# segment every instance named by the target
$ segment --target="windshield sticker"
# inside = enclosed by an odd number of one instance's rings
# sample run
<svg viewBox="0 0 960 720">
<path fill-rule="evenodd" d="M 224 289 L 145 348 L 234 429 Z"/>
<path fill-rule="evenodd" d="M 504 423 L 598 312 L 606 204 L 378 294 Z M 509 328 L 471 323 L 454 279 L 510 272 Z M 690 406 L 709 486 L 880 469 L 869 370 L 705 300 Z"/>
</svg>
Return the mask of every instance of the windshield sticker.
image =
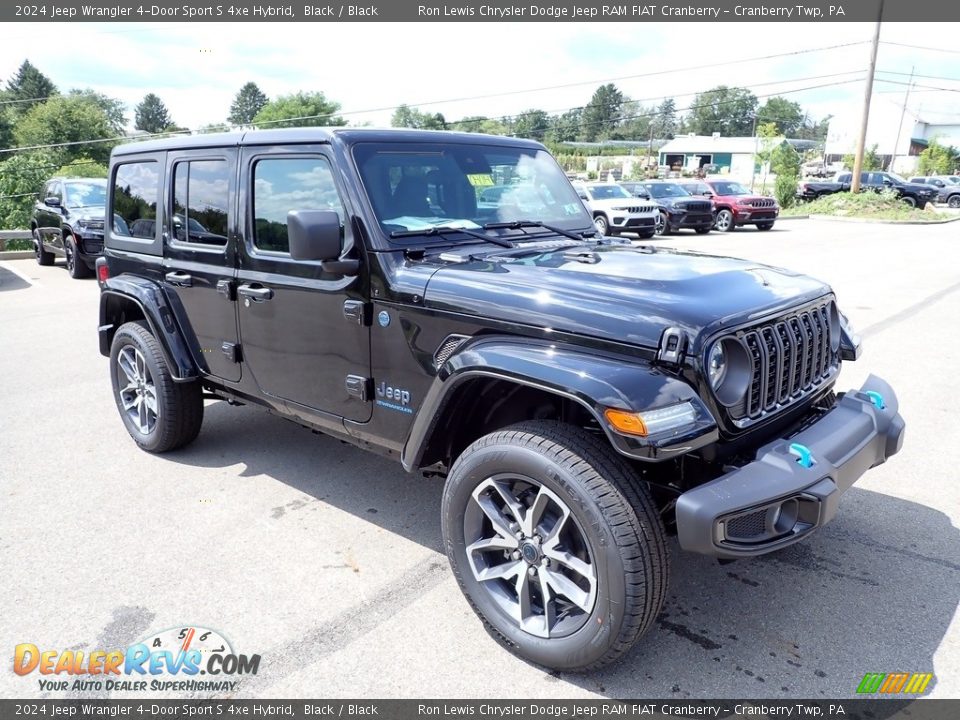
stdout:
<svg viewBox="0 0 960 720">
<path fill-rule="evenodd" d="M 470 184 L 475 187 L 482 187 L 495 185 L 492 175 L 488 174 L 467 174 L 467 178 Z"/>
</svg>

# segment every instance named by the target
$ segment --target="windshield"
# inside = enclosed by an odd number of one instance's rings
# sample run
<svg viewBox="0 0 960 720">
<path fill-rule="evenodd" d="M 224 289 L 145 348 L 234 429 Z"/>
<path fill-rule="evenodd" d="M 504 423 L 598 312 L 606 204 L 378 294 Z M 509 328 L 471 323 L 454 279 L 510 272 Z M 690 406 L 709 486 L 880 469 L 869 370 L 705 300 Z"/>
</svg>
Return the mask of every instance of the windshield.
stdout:
<svg viewBox="0 0 960 720">
<path fill-rule="evenodd" d="M 630 198 L 631 196 L 624 188 L 619 185 L 609 184 L 611 185 L 602 185 L 586 186 L 586 189 L 591 199 L 596 200 L 618 199 L 625 198 Z"/>
<path fill-rule="evenodd" d="M 645 186 L 648 190 L 653 198 L 682 197 L 691 195 L 686 190 L 677 184 L 669 183 L 652 183 Z"/>
<path fill-rule="evenodd" d="M 106 204 L 106 182 L 99 183 L 95 182 L 70 182 L 65 184 L 66 194 L 66 206 L 74 208 L 93 206 L 102 206 Z"/>
<path fill-rule="evenodd" d="M 904 184 L 908 184 L 907 181 L 898 175 L 890 172 L 886 173 L 886 177 L 892 180 L 897 183 Z"/>
<path fill-rule="evenodd" d="M 442 143 L 359 143 L 354 146 L 353 154 L 365 189 L 380 224 L 386 233 L 426 230 L 436 227 L 482 228 L 486 224 L 534 220 L 568 229 L 592 229 L 592 222 L 563 172 L 547 152 L 531 148 L 446 142 Z M 463 241 L 476 242 L 472 237 L 464 235 Z"/>
<path fill-rule="evenodd" d="M 750 191 L 740 184 L 735 182 L 716 182 L 711 184 L 717 194 L 722 196 L 741 195 L 746 195 L 750 193 Z"/>
</svg>

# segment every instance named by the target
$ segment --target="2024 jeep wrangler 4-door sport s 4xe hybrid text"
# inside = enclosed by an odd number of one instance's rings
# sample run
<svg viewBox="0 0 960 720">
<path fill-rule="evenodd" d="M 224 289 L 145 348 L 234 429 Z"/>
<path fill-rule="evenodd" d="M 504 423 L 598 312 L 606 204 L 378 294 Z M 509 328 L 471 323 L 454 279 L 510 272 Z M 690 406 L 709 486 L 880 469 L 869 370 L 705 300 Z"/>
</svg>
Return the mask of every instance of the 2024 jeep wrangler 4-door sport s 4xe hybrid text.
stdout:
<svg viewBox="0 0 960 720">
<path fill-rule="evenodd" d="M 729 560 L 778 550 L 807 536 L 835 516 L 840 497 L 861 474 L 900 450 L 904 429 L 895 394 L 883 380 L 871 376 L 860 390 L 833 392 L 841 361 L 856 359 L 860 347 L 827 285 L 808 277 L 745 261 L 672 251 L 597 236 L 592 218 L 553 158 L 536 142 L 469 134 L 363 129 L 290 129 L 159 140 L 117 147 L 110 166 L 106 254 L 98 263 L 101 353 L 108 356 L 116 405 L 129 434 L 145 451 L 162 452 L 185 446 L 200 432 L 205 396 L 261 405 L 295 422 L 399 460 L 407 470 L 446 475 L 441 521 L 446 552 L 461 589 L 494 638 L 520 656 L 551 668 L 590 669 L 621 656 L 650 627 L 664 601 L 668 583 L 668 533 L 686 550 Z M 490 194 L 478 202 L 485 187 L 522 186 L 524 192 Z M 177 232 L 194 220 L 205 233 Z M 523 210 L 509 198 L 523 194 Z"/>
</svg>

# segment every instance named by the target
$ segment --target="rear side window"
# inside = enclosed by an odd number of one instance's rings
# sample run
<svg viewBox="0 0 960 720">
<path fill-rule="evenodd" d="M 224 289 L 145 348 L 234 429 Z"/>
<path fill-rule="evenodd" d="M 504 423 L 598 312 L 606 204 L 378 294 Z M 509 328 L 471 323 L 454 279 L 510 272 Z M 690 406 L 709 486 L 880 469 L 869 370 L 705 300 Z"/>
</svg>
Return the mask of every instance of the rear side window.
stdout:
<svg viewBox="0 0 960 720">
<path fill-rule="evenodd" d="M 113 214 L 111 221 L 113 234 L 152 240 L 155 236 L 158 198 L 159 194 L 159 178 L 158 163 L 151 161 L 135 162 L 118 165 L 115 171 L 112 192 Z"/>
<path fill-rule="evenodd" d="M 173 213 L 171 221 L 172 237 L 181 242 L 222 246 L 227 243 L 227 231 L 229 191 L 229 166 L 225 160 L 202 160 L 176 163 L 174 174 Z"/>
<path fill-rule="evenodd" d="M 337 212 L 343 223 L 344 211 L 333 178 L 329 163 L 324 157 L 308 158 L 270 158 L 257 161 L 253 171 L 254 178 L 253 187 L 254 246 L 260 250 L 285 253 L 289 253 L 289 241 L 287 229 L 287 213 L 296 210 L 321 210 Z"/>
</svg>

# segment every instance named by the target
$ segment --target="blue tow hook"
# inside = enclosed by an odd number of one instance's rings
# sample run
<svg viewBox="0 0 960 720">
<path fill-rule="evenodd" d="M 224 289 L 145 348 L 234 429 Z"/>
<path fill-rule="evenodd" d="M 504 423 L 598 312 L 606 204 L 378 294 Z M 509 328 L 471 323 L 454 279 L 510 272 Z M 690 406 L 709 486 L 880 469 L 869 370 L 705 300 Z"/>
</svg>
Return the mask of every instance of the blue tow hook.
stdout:
<svg viewBox="0 0 960 720">
<path fill-rule="evenodd" d="M 873 391 L 866 391 L 865 393 L 876 407 L 881 410 L 885 409 L 885 405 L 883 397 L 879 392 Z"/>
<path fill-rule="evenodd" d="M 797 443 L 792 443 L 789 447 L 789 452 L 798 457 L 797 463 L 806 469 L 816 464 L 811 451 L 804 445 Z"/>
</svg>

